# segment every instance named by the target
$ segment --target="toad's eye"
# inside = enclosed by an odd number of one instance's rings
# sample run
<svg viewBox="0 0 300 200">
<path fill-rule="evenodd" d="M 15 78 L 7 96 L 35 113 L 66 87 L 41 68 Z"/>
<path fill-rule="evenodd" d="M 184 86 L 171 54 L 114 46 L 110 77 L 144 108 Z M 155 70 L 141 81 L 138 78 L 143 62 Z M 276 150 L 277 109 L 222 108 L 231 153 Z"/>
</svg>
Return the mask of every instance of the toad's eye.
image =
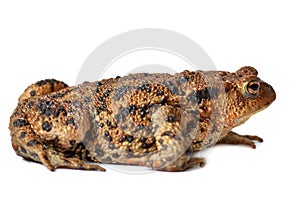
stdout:
<svg viewBox="0 0 300 200">
<path fill-rule="evenodd" d="M 259 81 L 253 80 L 251 82 L 250 80 L 246 86 L 246 89 L 247 93 L 251 94 L 252 95 L 257 95 L 259 91 L 260 84 Z"/>
</svg>

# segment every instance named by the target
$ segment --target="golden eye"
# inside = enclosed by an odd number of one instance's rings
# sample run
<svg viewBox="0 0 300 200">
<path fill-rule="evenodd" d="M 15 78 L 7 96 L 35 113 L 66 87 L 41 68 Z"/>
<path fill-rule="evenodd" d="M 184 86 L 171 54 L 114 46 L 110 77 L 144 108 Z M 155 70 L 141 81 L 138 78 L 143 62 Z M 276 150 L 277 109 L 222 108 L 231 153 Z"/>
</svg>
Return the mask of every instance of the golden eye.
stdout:
<svg viewBox="0 0 300 200">
<path fill-rule="evenodd" d="M 250 80 L 246 86 L 246 89 L 247 93 L 251 94 L 252 95 L 257 95 L 259 91 L 260 85 L 259 81 L 253 80 L 251 82 Z"/>
</svg>

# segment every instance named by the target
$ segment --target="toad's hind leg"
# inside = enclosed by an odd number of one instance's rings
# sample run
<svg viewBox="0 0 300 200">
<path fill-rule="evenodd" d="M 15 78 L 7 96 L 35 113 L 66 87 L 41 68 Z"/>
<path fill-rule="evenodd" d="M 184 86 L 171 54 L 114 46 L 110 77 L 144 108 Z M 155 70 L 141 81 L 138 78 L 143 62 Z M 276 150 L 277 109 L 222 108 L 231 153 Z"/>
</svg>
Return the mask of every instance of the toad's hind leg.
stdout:
<svg viewBox="0 0 300 200">
<path fill-rule="evenodd" d="M 89 163 L 76 157 L 65 157 L 63 154 L 59 153 L 58 153 L 52 149 L 49 149 L 47 152 L 50 162 L 53 163 L 54 167 L 57 168 L 65 168 L 72 169 L 85 170 L 89 170 L 106 171 L 105 168 L 102 167 L 95 163 Z"/>
<path fill-rule="evenodd" d="M 16 154 L 22 157 L 27 160 L 35 161 L 36 162 L 41 163 L 46 166 L 49 170 L 53 171 L 57 168 L 83 169 L 86 170 L 95 170 L 104 171 L 106 170 L 97 164 L 91 164 L 84 161 L 86 160 L 81 160 L 75 157 L 65 157 L 63 152 L 57 152 L 52 148 L 48 148 L 46 144 L 37 136 L 35 135 L 26 119 L 22 113 L 15 111 L 15 113 L 11 119 L 10 126 L 12 142 L 13 149 L 15 150 Z"/>
<path fill-rule="evenodd" d="M 44 79 L 46 80 L 42 80 L 28 86 L 23 93 L 19 98 L 19 101 L 30 98 L 31 97 L 41 95 L 45 95 L 54 92 L 56 92 L 69 86 L 63 82 L 53 79 Z"/>
<path fill-rule="evenodd" d="M 240 144 L 247 145 L 255 149 L 256 147 L 255 143 L 253 141 L 263 142 L 263 139 L 257 136 L 244 135 L 240 135 L 232 131 L 230 131 L 224 138 L 220 140 L 217 144 Z"/>
<path fill-rule="evenodd" d="M 54 167 L 49 160 L 47 156 L 46 151 L 44 151 L 44 146 L 42 141 L 33 132 L 30 125 L 26 119 L 26 117 L 19 108 L 17 108 L 14 113 L 11 117 L 9 127 L 11 134 L 12 146 L 16 153 L 18 155 L 28 160 L 36 161 L 37 162 L 42 163 L 49 169 L 54 171 Z"/>
</svg>

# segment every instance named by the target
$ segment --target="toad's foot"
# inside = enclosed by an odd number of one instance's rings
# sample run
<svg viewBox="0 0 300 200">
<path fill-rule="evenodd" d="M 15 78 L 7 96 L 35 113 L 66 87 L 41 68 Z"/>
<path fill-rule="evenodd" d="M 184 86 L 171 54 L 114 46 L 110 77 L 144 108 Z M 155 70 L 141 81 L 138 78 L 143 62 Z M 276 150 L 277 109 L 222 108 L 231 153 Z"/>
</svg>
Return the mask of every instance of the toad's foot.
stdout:
<svg viewBox="0 0 300 200">
<path fill-rule="evenodd" d="M 254 141 L 263 142 L 263 139 L 257 136 L 244 135 L 240 135 L 234 132 L 230 131 L 224 138 L 217 143 L 218 144 L 241 144 L 251 146 L 254 150 L 256 147 Z"/>
<path fill-rule="evenodd" d="M 176 172 L 180 171 L 184 171 L 192 168 L 198 165 L 198 166 L 203 167 L 205 166 L 206 162 L 204 158 L 194 157 L 195 158 L 190 158 L 186 156 L 182 156 L 177 160 L 165 167 L 157 169 L 160 171 Z"/>
<path fill-rule="evenodd" d="M 100 171 L 106 171 L 105 168 L 102 167 L 97 164 L 93 163 L 89 163 L 79 159 L 80 158 L 66 158 L 59 155 L 52 155 L 50 158 L 51 163 L 53 163 L 54 168 L 52 169 L 48 167 L 51 171 L 54 171 L 54 169 L 61 168 L 76 169 L 81 170 Z"/>
<path fill-rule="evenodd" d="M 100 166 L 96 163 L 90 163 L 84 160 L 82 160 L 78 158 L 70 157 L 68 158 L 61 155 L 59 154 L 61 153 L 56 152 L 51 149 L 42 149 L 40 145 L 36 144 L 35 148 L 29 147 L 27 147 L 29 146 L 23 147 L 15 143 L 13 143 L 13 147 L 14 147 L 18 155 L 22 156 L 25 160 L 34 161 L 40 163 L 41 163 L 45 166 L 51 171 L 55 171 L 55 169 L 60 168 L 76 169 L 81 170 L 103 171 L 107 171 L 104 168 Z M 20 151 L 18 150 L 21 149 Z"/>
<path fill-rule="evenodd" d="M 155 170 L 162 171 L 174 172 L 178 172 L 187 170 L 196 166 L 204 167 L 206 163 L 205 159 L 203 158 L 196 157 L 192 158 L 189 156 L 184 154 L 177 159 L 172 162 L 168 163 L 163 162 L 165 161 L 159 160 L 153 160 L 150 158 L 146 156 L 141 158 L 129 158 L 123 161 L 122 163 L 133 165 L 147 166 Z"/>
</svg>

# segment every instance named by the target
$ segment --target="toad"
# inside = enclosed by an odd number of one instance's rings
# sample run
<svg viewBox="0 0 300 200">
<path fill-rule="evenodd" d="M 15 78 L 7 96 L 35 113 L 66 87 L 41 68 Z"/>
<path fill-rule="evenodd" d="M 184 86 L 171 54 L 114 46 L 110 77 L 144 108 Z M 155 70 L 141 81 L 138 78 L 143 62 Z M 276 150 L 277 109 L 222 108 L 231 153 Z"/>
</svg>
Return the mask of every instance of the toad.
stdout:
<svg viewBox="0 0 300 200">
<path fill-rule="evenodd" d="M 240 135 L 231 130 L 235 127 L 241 125 L 253 115 L 268 107 L 276 98 L 275 92 L 271 86 L 257 77 L 258 73 L 254 67 L 245 66 L 233 73 L 222 71 L 184 71 L 173 75 L 165 73 L 140 73 L 93 82 L 86 82 L 79 85 L 70 87 L 65 83 L 52 79 L 39 81 L 29 86 L 19 98 L 18 104 L 10 118 L 9 128 L 11 133 L 12 146 L 16 153 L 24 159 L 41 163 L 52 171 L 58 168 L 64 168 L 106 171 L 100 164 L 104 163 L 136 165 L 146 166 L 156 170 L 173 171 L 184 171 L 197 165 L 204 166 L 205 158 L 193 157 L 194 153 L 216 144 L 243 144 L 255 148 L 255 143 L 264 141 L 258 136 Z"/>
</svg>

